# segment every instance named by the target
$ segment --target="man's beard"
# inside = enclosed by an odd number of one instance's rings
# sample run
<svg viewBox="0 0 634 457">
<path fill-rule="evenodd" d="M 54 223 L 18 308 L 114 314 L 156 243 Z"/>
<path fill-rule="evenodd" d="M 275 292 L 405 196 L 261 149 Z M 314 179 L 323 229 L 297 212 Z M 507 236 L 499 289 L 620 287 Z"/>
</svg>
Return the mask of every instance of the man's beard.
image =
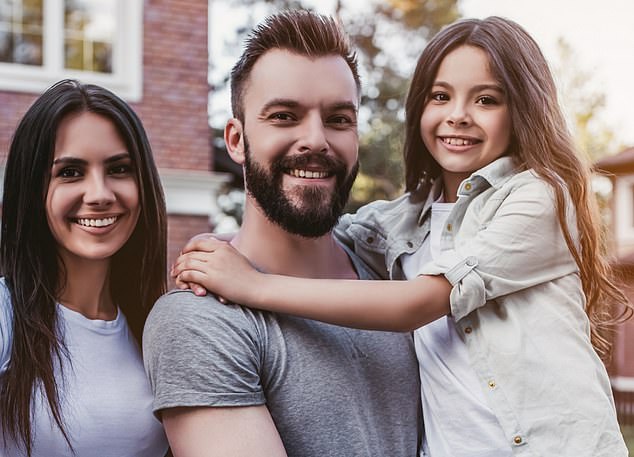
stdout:
<svg viewBox="0 0 634 457">
<path fill-rule="evenodd" d="M 268 219 L 290 233 L 309 238 L 319 237 L 331 231 L 341 215 L 345 206 L 358 171 L 358 161 L 348 174 L 346 165 L 341 159 L 320 153 L 308 153 L 290 156 L 281 155 L 272 161 L 269 171 L 251 159 L 251 152 L 245 135 L 245 179 L 247 192 L 255 199 Z M 289 198 L 282 187 L 283 183 L 284 170 L 303 169 L 309 164 L 319 165 L 321 170 L 335 175 L 335 187 L 332 191 L 321 186 L 296 186 L 293 191 L 296 203 Z"/>
</svg>

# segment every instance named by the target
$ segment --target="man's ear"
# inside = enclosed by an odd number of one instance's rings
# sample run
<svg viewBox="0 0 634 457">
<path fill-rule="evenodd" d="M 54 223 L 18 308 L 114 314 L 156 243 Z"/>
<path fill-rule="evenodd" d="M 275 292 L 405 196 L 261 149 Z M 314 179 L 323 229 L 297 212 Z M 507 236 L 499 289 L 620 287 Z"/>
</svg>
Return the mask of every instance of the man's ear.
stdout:
<svg viewBox="0 0 634 457">
<path fill-rule="evenodd" d="M 224 130 L 224 138 L 228 153 L 233 160 L 238 164 L 243 165 L 245 160 L 244 139 L 244 135 L 242 122 L 235 118 L 231 118 L 227 123 Z"/>
</svg>

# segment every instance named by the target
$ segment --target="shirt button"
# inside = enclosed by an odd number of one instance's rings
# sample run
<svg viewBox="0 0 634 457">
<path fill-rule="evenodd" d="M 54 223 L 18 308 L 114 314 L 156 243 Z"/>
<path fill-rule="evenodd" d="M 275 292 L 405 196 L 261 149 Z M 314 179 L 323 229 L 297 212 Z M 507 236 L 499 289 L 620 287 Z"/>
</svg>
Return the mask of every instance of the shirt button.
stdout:
<svg viewBox="0 0 634 457">
<path fill-rule="evenodd" d="M 470 327 L 466 327 L 464 330 L 465 333 L 468 334 L 472 333 L 472 328 Z"/>
<path fill-rule="evenodd" d="M 367 243 L 372 244 L 374 242 L 374 238 L 372 236 L 368 236 L 366 239 Z"/>
<path fill-rule="evenodd" d="M 496 384 L 494 380 L 489 380 L 488 382 L 488 386 L 492 389 L 496 387 Z"/>
<path fill-rule="evenodd" d="M 464 187 L 466 189 L 464 190 L 470 191 L 472 188 L 472 186 L 470 182 L 467 182 Z"/>
<path fill-rule="evenodd" d="M 518 435 L 513 438 L 514 443 L 519 445 L 520 444 L 522 443 L 522 437 Z"/>
<path fill-rule="evenodd" d="M 413 243 L 411 241 L 407 241 L 407 243 L 406 243 L 408 248 L 412 248 L 413 247 Z"/>
<path fill-rule="evenodd" d="M 452 225 L 450 222 L 446 227 L 447 231 L 451 232 L 452 230 Z"/>
<path fill-rule="evenodd" d="M 466 262 L 465 262 L 467 266 L 472 267 L 476 265 L 477 265 L 477 261 L 475 257 L 471 256 L 469 257 L 467 257 Z"/>
</svg>

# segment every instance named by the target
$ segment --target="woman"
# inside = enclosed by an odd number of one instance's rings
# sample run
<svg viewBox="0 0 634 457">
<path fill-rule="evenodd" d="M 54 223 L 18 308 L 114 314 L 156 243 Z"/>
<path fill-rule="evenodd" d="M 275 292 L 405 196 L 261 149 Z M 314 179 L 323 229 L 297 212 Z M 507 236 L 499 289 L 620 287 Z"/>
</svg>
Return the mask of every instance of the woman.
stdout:
<svg viewBox="0 0 634 457">
<path fill-rule="evenodd" d="M 5 174 L 0 255 L 3 278 L 0 287 L 0 433 L 3 437 L 4 455 L 49 456 L 164 456 L 168 445 L 161 426 L 151 412 L 152 395 L 145 376 L 139 348 L 143 326 L 150 307 L 165 289 L 166 233 L 165 203 L 150 147 L 140 120 L 125 102 L 101 87 L 64 79 L 50 88 L 31 106 L 19 124 L 10 147 Z"/>
</svg>

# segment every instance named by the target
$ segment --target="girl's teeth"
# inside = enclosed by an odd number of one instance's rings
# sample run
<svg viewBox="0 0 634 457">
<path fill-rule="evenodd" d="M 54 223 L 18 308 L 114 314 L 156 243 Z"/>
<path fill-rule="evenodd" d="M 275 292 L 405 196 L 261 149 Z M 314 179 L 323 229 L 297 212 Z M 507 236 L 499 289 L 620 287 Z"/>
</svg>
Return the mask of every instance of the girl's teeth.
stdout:
<svg viewBox="0 0 634 457">
<path fill-rule="evenodd" d="M 464 139 L 458 138 L 444 138 L 443 141 L 447 144 L 459 146 L 467 145 L 471 145 L 475 143 L 471 140 Z"/>
</svg>

